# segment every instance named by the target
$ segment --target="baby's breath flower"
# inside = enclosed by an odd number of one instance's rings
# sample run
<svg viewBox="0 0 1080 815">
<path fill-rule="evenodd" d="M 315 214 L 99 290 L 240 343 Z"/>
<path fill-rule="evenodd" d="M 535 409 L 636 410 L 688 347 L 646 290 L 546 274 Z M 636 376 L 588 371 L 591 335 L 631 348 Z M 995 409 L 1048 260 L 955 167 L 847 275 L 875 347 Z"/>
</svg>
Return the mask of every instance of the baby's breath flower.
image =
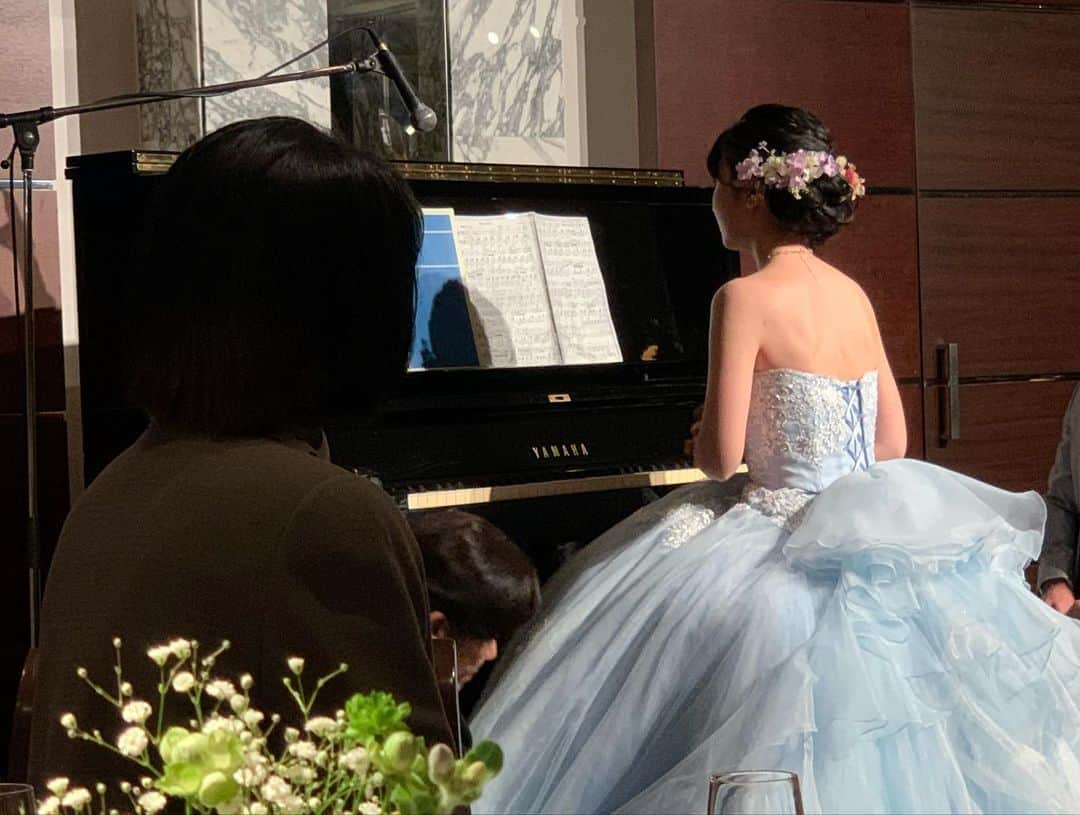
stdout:
<svg viewBox="0 0 1080 815">
<path fill-rule="evenodd" d="M 163 666 L 171 654 L 170 649 L 168 645 L 158 645 L 148 649 L 146 653 L 149 659 L 159 666 Z"/>
<path fill-rule="evenodd" d="M 59 797 L 55 796 L 50 796 L 38 804 L 37 809 L 38 815 L 59 815 L 61 803 Z"/>
<path fill-rule="evenodd" d="M 250 709 L 243 712 L 242 717 L 243 721 L 248 727 L 253 728 L 257 727 L 264 718 L 264 713 L 254 709 Z"/>
<path fill-rule="evenodd" d="M 135 725 L 124 730 L 117 739 L 117 747 L 123 755 L 130 757 L 137 757 L 143 754 L 148 745 L 148 738 L 145 730 L 141 727 Z"/>
<path fill-rule="evenodd" d="M 299 738 L 300 732 L 295 728 L 291 727 L 287 727 L 284 732 L 284 736 L 286 743 L 293 743 Z"/>
<path fill-rule="evenodd" d="M 98 782 L 95 787 L 96 791 L 99 795 L 104 795 L 107 789 L 105 784 L 101 782 Z"/>
<path fill-rule="evenodd" d="M 120 690 L 121 696 L 131 696 L 133 693 L 133 687 L 130 682 L 125 681 L 121 685 Z"/>
<path fill-rule="evenodd" d="M 234 732 L 239 732 L 243 727 L 242 723 L 234 718 L 228 717 L 214 716 L 207 720 L 202 727 L 202 733 L 209 734 L 217 731 Z"/>
<path fill-rule="evenodd" d="M 121 792 L 126 795 L 130 794 L 132 790 L 132 786 L 128 781 L 123 781 L 120 785 Z"/>
<path fill-rule="evenodd" d="M 125 704 L 121 712 L 122 717 L 125 722 L 136 724 L 141 724 L 146 721 L 152 713 L 152 709 L 149 703 L 139 700 L 133 700 Z"/>
<path fill-rule="evenodd" d="M 251 804 L 248 811 L 250 815 L 268 815 L 269 810 L 263 803 L 255 801 Z"/>
<path fill-rule="evenodd" d="M 192 642 L 186 639 L 178 638 L 169 642 L 167 646 L 171 654 L 179 659 L 186 659 L 191 655 L 192 647 Z"/>
<path fill-rule="evenodd" d="M 65 777 L 58 777 L 50 780 L 45 784 L 47 788 L 54 796 L 63 796 L 66 792 L 70 783 L 69 778 Z"/>
<path fill-rule="evenodd" d="M 122 645 L 122 641 L 120 637 L 114 637 L 112 641 L 113 647 L 119 649 Z"/>
<path fill-rule="evenodd" d="M 315 770 L 308 765 L 300 764 L 295 764 L 287 770 L 287 774 L 290 781 L 298 785 L 306 785 L 315 780 L 316 776 Z"/>
<path fill-rule="evenodd" d="M 291 657 L 287 659 L 288 668 L 294 675 L 300 675 L 303 671 L 305 662 L 302 657 Z"/>
<path fill-rule="evenodd" d="M 243 694 L 234 694 L 229 700 L 230 707 L 235 713 L 240 714 L 244 712 L 248 707 L 249 701 Z"/>
<path fill-rule="evenodd" d="M 272 804 L 283 804 L 287 798 L 291 797 L 292 793 L 292 788 L 284 779 L 276 775 L 271 775 L 263 784 L 260 789 L 261 796 L 268 802 Z"/>
<path fill-rule="evenodd" d="M 338 761 L 339 766 L 359 775 L 363 775 L 370 766 L 370 760 L 367 752 L 364 747 L 356 747 L 339 756 Z"/>
<path fill-rule="evenodd" d="M 192 689 L 196 684 L 196 680 L 193 674 L 188 671 L 182 671 L 177 673 L 173 680 L 172 686 L 175 691 L 181 693 L 186 693 Z"/>
<path fill-rule="evenodd" d="M 60 722 L 61 726 L 68 730 L 72 730 L 77 728 L 77 720 L 74 714 L 70 712 L 66 712 L 60 716 Z"/>
<path fill-rule="evenodd" d="M 62 807 L 73 809 L 78 811 L 90 804 L 92 800 L 92 796 L 89 790 L 83 787 L 76 787 L 64 795 L 61 800 Z"/>
<path fill-rule="evenodd" d="M 79 666 L 76 671 L 77 676 L 82 679 L 88 678 L 88 671 L 84 666 Z"/>
<path fill-rule="evenodd" d="M 316 746 L 312 741 L 302 740 L 289 745 L 288 752 L 292 755 L 304 761 L 313 761 L 318 751 Z"/>
<path fill-rule="evenodd" d="M 366 801 L 358 805 L 356 810 L 359 815 L 381 815 L 382 810 L 378 803 Z"/>
<path fill-rule="evenodd" d="M 249 690 L 253 687 L 254 681 L 250 674 L 243 674 L 240 678 L 240 682 L 241 688 L 245 690 Z"/>
<path fill-rule="evenodd" d="M 328 717 L 322 716 L 318 716 L 312 718 L 306 722 L 304 726 L 305 730 L 317 736 L 324 736 L 329 733 L 336 731 L 339 727 L 338 722 Z"/>
<path fill-rule="evenodd" d="M 231 698 L 236 692 L 232 683 L 227 680 L 219 679 L 215 679 L 206 684 L 205 690 L 206 694 L 212 698 L 222 700 Z"/>
<path fill-rule="evenodd" d="M 155 815 L 163 809 L 167 803 L 166 797 L 157 791 L 149 791 L 140 796 L 137 801 L 140 808 L 148 815 Z"/>
</svg>

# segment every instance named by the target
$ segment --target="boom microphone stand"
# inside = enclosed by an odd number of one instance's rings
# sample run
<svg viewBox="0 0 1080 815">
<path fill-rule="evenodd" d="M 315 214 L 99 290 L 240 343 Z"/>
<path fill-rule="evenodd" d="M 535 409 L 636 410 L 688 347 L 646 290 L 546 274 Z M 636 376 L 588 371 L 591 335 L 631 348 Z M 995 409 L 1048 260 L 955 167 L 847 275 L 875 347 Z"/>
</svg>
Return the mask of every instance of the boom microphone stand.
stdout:
<svg viewBox="0 0 1080 815">
<path fill-rule="evenodd" d="M 26 548 L 29 564 L 30 614 L 30 646 L 36 648 L 42 595 L 41 558 L 38 519 L 36 397 L 36 374 L 33 277 L 32 266 L 34 255 L 32 223 L 33 213 L 33 174 L 35 153 L 40 142 L 39 126 L 68 116 L 186 98 L 204 98 L 222 95 L 245 89 L 345 74 L 362 74 L 381 71 L 385 45 L 379 43 L 380 50 L 365 58 L 322 68 L 173 91 L 139 93 L 112 97 L 91 103 L 62 107 L 46 107 L 0 115 L 0 129 L 12 127 L 22 172 L 24 337 L 27 505 Z M 374 33 L 370 32 L 374 41 L 379 42 Z"/>
</svg>

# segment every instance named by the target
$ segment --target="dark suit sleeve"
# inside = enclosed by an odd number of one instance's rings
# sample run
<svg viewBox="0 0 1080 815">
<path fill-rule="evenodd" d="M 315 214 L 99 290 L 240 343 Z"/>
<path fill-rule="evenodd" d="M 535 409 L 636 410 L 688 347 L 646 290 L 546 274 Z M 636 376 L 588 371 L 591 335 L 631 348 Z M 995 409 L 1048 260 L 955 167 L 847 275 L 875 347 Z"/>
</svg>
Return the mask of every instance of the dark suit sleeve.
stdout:
<svg viewBox="0 0 1080 815">
<path fill-rule="evenodd" d="M 349 665 L 349 671 L 326 686 L 314 710 L 330 716 L 353 693 L 382 689 L 411 704 L 413 711 L 409 721 L 413 731 L 429 740 L 452 743 L 431 665 L 426 592 L 419 549 L 400 512 L 384 494 L 359 477 L 346 474 L 323 483 L 307 496 L 295 512 L 279 546 L 285 591 L 278 604 L 271 604 L 263 630 L 263 680 L 280 689 L 287 655 L 303 656 L 306 661 L 305 680 L 308 687 L 343 661 Z"/>
<path fill-rule="evenodd" d="M 1080 513 L 1077 504 L 1075 479 L 1077 474 L 1073 472 L 1074 444 L 1080 443 L 1080 439 L 1073 439 L 1074 430 L 1080 423 L 1080 388 L 1076 388 L 1063 421 L 1062 436 L 1058 447 L 1054 464 L 1049 477 L 1046 497 L 1047 509 L 1047 521 L 1043 547 L 1039 560 L 1038 584 L 1041 588 L 1048 580 L 1064 579 L 1072 583 L 1078 543 L 1078 520 Z"/>
</svg>

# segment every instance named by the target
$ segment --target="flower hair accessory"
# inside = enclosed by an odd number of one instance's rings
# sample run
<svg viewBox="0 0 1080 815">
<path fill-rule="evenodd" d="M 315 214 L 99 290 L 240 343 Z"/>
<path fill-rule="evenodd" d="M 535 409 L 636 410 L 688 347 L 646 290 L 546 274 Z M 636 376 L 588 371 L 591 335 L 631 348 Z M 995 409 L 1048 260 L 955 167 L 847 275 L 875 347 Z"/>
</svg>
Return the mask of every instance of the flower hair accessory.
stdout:
<svg viewBox="0 0 1080 815">
<path fill-rule="evenodd" d="M 823 176 L 832 177 L 841 176 L 851 188 L 851 197 L 853 201 L 865 195 L 865 181 L 856 171 L 855 165 L 842 155 L 834 156 L 826 151 L 810 151 L 801 149 L 790 153 L 779 153 L 762 140 L 746 158 L 735 165 L 737 182 L 741 186 L 787 189 L 795 199 L 800 199 L 810 183 Z"/>
</svg>

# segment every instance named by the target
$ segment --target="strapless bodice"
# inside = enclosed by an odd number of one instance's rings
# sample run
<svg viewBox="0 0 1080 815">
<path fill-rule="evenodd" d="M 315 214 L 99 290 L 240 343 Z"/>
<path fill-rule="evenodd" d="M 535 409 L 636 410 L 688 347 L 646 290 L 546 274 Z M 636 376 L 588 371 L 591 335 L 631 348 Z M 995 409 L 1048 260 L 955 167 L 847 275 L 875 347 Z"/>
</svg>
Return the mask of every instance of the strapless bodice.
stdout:
<svg viewBox="0 0 1080 815">
<path fill-rule="evenodd" d="M 822 375 L 788 369 L 774 369 L 755 373 L 752 390 L 746 437 L 745 458 L 753 484 L 769 490 L 793 489 L 812 494 L 818 493 L 837 479 L 852 472 L 869 468 L 874 462 L 874 444 L 877 408 L 878 372 L 872 371 L 855 380 L 845 381 Z"/>
</svg>

